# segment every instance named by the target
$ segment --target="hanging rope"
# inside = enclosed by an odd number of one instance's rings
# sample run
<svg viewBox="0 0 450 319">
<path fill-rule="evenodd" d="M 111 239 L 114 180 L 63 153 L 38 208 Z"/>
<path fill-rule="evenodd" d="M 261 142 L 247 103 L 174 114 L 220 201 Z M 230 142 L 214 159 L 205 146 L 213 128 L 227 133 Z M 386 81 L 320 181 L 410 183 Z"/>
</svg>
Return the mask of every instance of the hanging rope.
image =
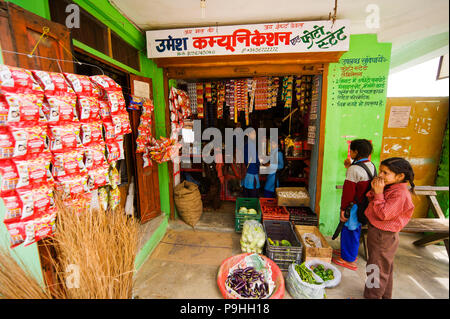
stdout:
<svg viewBox="0 0 450 319">
<path fill-rule="evenodd" d="M 46 35 L 50 32 L 50 28 L 48 27 L 43 27 L 43 31 L 39 39 L 32 50 L 29 54 L 29 56 L 33 56 L 34 51 L 36 50 L 39 44 L 44 37 L 47 38 Z"/>
<path fill-rule="evenodd" d="M 35 57 L 58 62 L 63 62 L 76 63 L 80 65 L 86 65 L 94 67 L 100 70 L 103 75 L 105 75 L 104 70 L 98 66 L 93 64 L 77 61 L 70 60 L 58 59 L 40 56 L 38 55 L 32 55 L 24 53 L 13 51 L 5 50 L 0 51 L 3 53 L 7 53 L 21 55 L 26 56 L 29 58 L 33 58 Z"/>
</svg>

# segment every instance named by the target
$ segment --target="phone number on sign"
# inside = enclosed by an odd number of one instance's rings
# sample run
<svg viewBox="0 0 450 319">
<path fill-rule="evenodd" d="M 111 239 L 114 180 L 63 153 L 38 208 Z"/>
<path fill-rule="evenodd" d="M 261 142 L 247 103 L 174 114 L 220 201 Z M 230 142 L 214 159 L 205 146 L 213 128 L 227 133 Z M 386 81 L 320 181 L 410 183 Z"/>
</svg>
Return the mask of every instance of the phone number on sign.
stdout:
<svg viewBox="0 0 450 319">
<path fill-rule="evenodd" d="M 244 48 L 242 51 L 242 53 L 248 52 L 251 53 L 270 52 L 278 52 L 278 47 L 266 47 L 264 48 Z"/>
</svg>

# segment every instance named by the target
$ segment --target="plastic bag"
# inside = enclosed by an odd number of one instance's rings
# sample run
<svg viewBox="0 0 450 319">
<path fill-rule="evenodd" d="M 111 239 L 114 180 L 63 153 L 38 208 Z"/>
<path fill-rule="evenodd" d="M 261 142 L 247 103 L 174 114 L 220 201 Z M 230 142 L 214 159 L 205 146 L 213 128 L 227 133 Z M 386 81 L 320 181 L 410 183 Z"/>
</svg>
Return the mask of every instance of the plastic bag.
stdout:
<svg viewBox="0 0 450 319">
<path fill-rule="evenodd" d="M 320 238 L 315 235 L 316 234 L 310 233 L 303 233 L 302 236 L 303 241 L 307 247 L 318 248 L 322 248 L 322 244 Z"/>
<path fill-rule="evenodd" d="M 265 243 L 266 237 L 263 227 L 261 223 L 255 220 L 246 220 L 243 225 L 243 228 L 240 243 L 242 252 L 251 252 L 262 253 L 262 249 Z"/>
<path fill-rule="evenodd" d="M 302 280 L 297 272 L 295 268 L 296 263 L 292 263 L 289 267 L 288 272 L 286 279 L 286 286 L 291 296 L 296 299 L 324 299 L 325 287 L 323 281 L 319 278 L 315 280 L 321 283 L 319 284 L 310 284 Z"/>
<path fill-rule="evenodd" d="M 315 278 L 320 278 L 321 277 L 314 273 L 313 268 L 319 265 L 323 265 L 325 269 L 325 270 L 330 269 L 333 271 L 334 279 L 325 281 L 324 282 L 325 287 L 330 288 L 335 287 L 340 283 L 341 279 L 341 273 L 336 267 L 329 263 L 322 261 L 318 259 L 312 259 L 314 260 L 309 260 L 305 262 L 305 266 L 311 270 L 314 274 Z"/>
</svg>

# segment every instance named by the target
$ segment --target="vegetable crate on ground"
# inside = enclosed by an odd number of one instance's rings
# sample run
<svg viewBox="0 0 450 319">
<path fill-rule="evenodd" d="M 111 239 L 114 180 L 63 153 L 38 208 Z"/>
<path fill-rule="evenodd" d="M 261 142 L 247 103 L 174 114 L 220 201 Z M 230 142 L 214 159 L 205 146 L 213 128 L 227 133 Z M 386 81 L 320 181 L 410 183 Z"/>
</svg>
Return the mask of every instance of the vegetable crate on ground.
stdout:
<svg viewBox="0 0 450 319">
<path fill-rule="evenodd" d="M 289 213 L 290 221 L 295 225 L 304 225 L 317 226 L 318 224 L 318 218 L 316 214 L 312 211 L 310 207 L 286 207 Z"/>
<path fill-rule="evenodd" d="M 289 214 L 288 210 L 284 207 L 278 206 L 277 200 L 273 198 L 260 198 L 259 200 L 261 208 L 262 214 L 262 220 L 276 220 L 289 221 Z"/>
<path fill-rule="evenodd" d="M 331 263 L 333 249 L 332 248 L 316 226 L 295 225 L 294 229 L 297 236 L 300 240 L 302 244 L 303 248 L 303 261 L 313 260 L 315 259 L 323 261 L 329 263 Z M 313 234 L 319 238 L 321 243 L 321 247 L 310 247 L 304 242 L 303 235 L 307 233 Z"/>
<path fill-rule="evenodd" d="M 301 263 L 302 257 L 303 246 L 295 233 L 291 222 L 287 221 L 269 220 L 264 220 L 263 225 L 267 236 L 265 249 L 266 255 L 278 265 L 282 271 L 287 271 L 292 262 Z M 272 242 L 280 241 L 279 242 L 284 240 L 289 242 L 291 246 L 278 246 L 270 244 L 269 237 Z"/>
<path fill-rule="evenodd" d="M 235 231 L 239 233 L 242 232 L 243 223 L 247 220 L 256 220 L 261 222 L 261 209 L 260 204 L 258 198 L 236 198 L 235 215 Z M 244 213 L 239 211 L 243 206 L 248 210 L 252 209 L 256 210 L 257 214 Z"/>
<path fill-rule="evenodd" d="M 308 192 L 305 187 L 280 187 L 276 189 L 276 194 L 279 206 L 310 206 L 310 197 Z"/>
</svg>

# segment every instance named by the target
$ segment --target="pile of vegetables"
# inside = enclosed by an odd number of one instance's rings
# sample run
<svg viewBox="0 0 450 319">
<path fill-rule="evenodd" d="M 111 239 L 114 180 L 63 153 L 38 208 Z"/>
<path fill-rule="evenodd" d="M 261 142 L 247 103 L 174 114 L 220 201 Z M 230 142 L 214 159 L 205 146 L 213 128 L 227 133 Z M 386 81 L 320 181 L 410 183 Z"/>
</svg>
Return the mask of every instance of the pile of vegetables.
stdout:
<svg viewBox="0 0 450 319">
<path fill-rule="evenodd" d="M 268 240 L 269 244 L 273 246 L 292 246 L 290 242 L 287 240 L 280 240 L 282 241 L 276 240 L 272 240 L 269 236 Z"/>
<path fill-rule="evenodd" d="M 311 267 L 316 275 L 317 275 L 322 279 L 325 281 L 333 280 L 335 278 L 334 275 L 333 271 L 330 269 L 324 269 L 326 268 L 322 265 L 320 264 L 316 266 L 317 267 L 311 266 Z"/>
<path fill-rule="evenodd" d="M 242 297 L 247 298 L 253 298 L 257 299 L 266 297 L 269 292 L 269 285 L 265 280 L 264 275 L 260 272 L 256 271 L 254 267 L 247 267 L 243 269 L 241 268 L 236 269 L 230 274 L 228 276 L 225 282 L 226 285 L 233 290 Z"/>
<path fill-rule="evenodd" d="M 246 220 L 243 226 L 242 235 L 240 240 L 241 248 L 242 252 L 262 253 L 262 249 L 264 245 L 266 236 L 263 228 L 262 224 L 255 220 Z"/>
<path fill-rule="evenodd" d="M 303 281 L 307 283 L 312 284 L 320 285 L 321 283 L 316 281 L 313 274 L 311 270 L 306 267 L 305 263 L 300 264 L 302 265 L 295 264 L 295 269 L 299 275 L 302 280 Z"/>
<path fill-rule="evenodd" d="M 262 207 L 263 215 L 267 217 L 265 218 L 273 216 L 274 217 L 280 217 L 285 216 L 289 217 L 289 212 L 284 208 L 286 207 L 274 206 L 264 206 Z"/>
<path fill-rule="evenodd" d="M 256 210 L 252 208 L 248 209 L 245 207 L 240 207 L 239 212 L 241 214 L 248 214 L 257 215 L 257 211 Z"/>
</svg>

